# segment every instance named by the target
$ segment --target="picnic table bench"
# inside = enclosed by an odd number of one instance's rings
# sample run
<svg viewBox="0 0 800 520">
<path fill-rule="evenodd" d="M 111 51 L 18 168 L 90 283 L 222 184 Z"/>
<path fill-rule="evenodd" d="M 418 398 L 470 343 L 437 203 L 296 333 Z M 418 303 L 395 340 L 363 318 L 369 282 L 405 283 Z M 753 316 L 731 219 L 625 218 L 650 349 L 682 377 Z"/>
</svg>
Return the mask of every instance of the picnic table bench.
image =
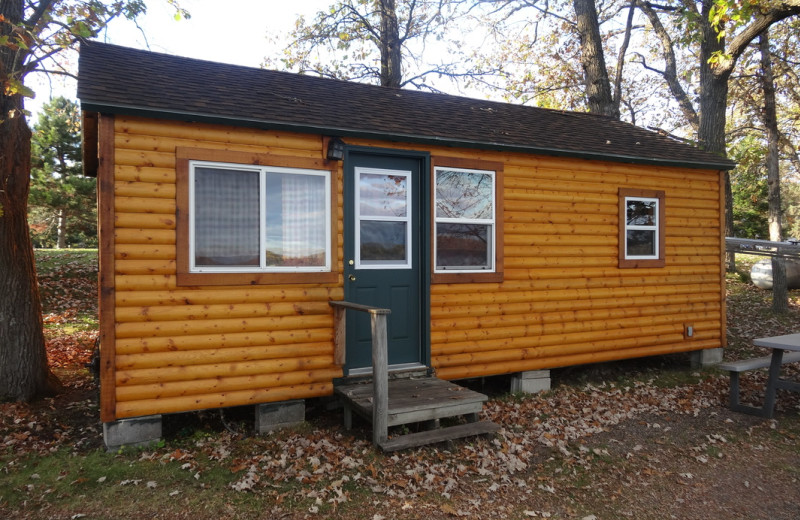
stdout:
<svg viewBox="0 0 800 520">
<path fill-rule="evenodd" d="M 776 392 L 778 388 L 800 392 L 800 384 L 796 382 L 780 379 L 780 369 L 783 364 L 788 363 L 800 362 L 800 334 L 789 335 L 766 338 L 761 338 L 754 340 L 754 345 L 773 349 L 772 355 L 718 364 L 718 369 L 730 371 L 730 384 L 729 407 L 734 411 L 756 415 L 768 418 L 773 418 Z M 769 373 L 763 407 L 744 405 L 740 403 L 740 396 L 739 373 L 763 368 L 769 368 Z"/>
</svg>

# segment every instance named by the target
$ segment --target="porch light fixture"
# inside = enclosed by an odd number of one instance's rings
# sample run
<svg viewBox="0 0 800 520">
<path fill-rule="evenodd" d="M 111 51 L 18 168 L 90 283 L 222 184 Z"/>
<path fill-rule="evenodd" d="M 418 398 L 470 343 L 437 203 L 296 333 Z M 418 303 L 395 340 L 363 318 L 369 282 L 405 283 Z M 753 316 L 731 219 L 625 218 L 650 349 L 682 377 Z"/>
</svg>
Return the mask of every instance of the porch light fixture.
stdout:
<svg viewBox="0 0 800 520">
<path fill-rule="evenodd" d="M 345 143 L 338 137 L 332 137 L 329 141 L 328 145 L 326 158 L 329 160 L 334 160 L 338 161 L 343 159 L 344 155 L 344 151 Z"/>
</svg>

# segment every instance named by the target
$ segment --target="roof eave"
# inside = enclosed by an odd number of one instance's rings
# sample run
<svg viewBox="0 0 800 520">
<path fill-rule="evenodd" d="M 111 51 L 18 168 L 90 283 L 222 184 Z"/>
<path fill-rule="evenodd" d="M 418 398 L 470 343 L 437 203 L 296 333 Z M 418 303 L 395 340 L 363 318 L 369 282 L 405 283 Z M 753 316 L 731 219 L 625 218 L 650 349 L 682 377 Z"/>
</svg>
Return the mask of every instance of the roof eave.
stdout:
<svg viewBox="0 0 800 520">
<path fill-rule="evenodd" d="M 81 99 L 82 110 L 90 112 L 107 113 L 156 118 L 165 118 L 174 120 L 228 125 L 306 133 L 333 135 L 341 137 L 353 137 L 445 146 L 525 153 L 575 158 L 669 167 L 680 167 L 696 169 L 727 170 L 734 169 L 735 163 L 722 157 L 720 162 L 664 159 L 649 157 L 582 151 L 494 142 L 447 138 L 427 135 L 394 133 L 327 126 L 304 124 L 198 113 L 194 112 L 144 108 L 131 105 L 118 105 Z"/>
</svg>

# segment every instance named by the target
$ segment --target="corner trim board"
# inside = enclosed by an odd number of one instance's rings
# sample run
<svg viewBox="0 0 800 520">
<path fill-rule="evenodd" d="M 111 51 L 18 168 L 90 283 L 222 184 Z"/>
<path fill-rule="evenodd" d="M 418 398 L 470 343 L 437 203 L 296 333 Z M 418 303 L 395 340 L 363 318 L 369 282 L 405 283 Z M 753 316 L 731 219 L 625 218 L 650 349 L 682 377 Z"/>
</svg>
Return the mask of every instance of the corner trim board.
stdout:
<svg viewBox="0 0 800 520">
<path fill-rule="evenodd" d="M 97 180 L 98 184 L 99 254 L 99 312 L 100 324 L 99 328 L 100 342 L 100 416 L 102 423 L 117 420 L 116 411 L 115 373 L 116 330 L 115 307 L 115 211 L 114 198 L 115 150 L 114 146 L 115 120 L 113 115 L 100 114 L 98 125 L 98 159 Z"/>
</svg>

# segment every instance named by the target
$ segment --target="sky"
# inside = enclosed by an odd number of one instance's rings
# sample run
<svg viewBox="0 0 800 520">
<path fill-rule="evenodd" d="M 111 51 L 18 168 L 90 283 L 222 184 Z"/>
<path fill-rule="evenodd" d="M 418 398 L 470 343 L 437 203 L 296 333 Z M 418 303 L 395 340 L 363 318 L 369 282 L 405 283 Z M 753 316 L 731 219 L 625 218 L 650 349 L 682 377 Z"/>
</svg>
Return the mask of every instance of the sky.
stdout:
<svg viewBox="0 0 800 520">
<path fill-rule="evenodd" d="M 266 35 L 284 34 L 289 31 L 300 14 L 310 18 L 319 10 L 331 5 L 332 0 L 180 0 L 180 5 L 190 12 L 191 19 L 174 20 L 174 11 L 162 0 L 148 0 L 148 12 L 139 22 L 140 30 L 133 23 L 121 20 L 113 22 L 97 39 L 105 42 L 170 54 L 248 66 L 259 67 L 266 56 L 283 50 L 269 46 Z M 38 74 L 29 77 L 29 84 L 37 94 L 35 99 L 26 101 L 26 108 L 35 113 L 30 122 L 35 122 L 39 108 L 53 96 L 63 95 L 75 100 L 75 80 L 50 79 Z M 73 68 L 78 69 L 75 61 Z"/>
</svg>

